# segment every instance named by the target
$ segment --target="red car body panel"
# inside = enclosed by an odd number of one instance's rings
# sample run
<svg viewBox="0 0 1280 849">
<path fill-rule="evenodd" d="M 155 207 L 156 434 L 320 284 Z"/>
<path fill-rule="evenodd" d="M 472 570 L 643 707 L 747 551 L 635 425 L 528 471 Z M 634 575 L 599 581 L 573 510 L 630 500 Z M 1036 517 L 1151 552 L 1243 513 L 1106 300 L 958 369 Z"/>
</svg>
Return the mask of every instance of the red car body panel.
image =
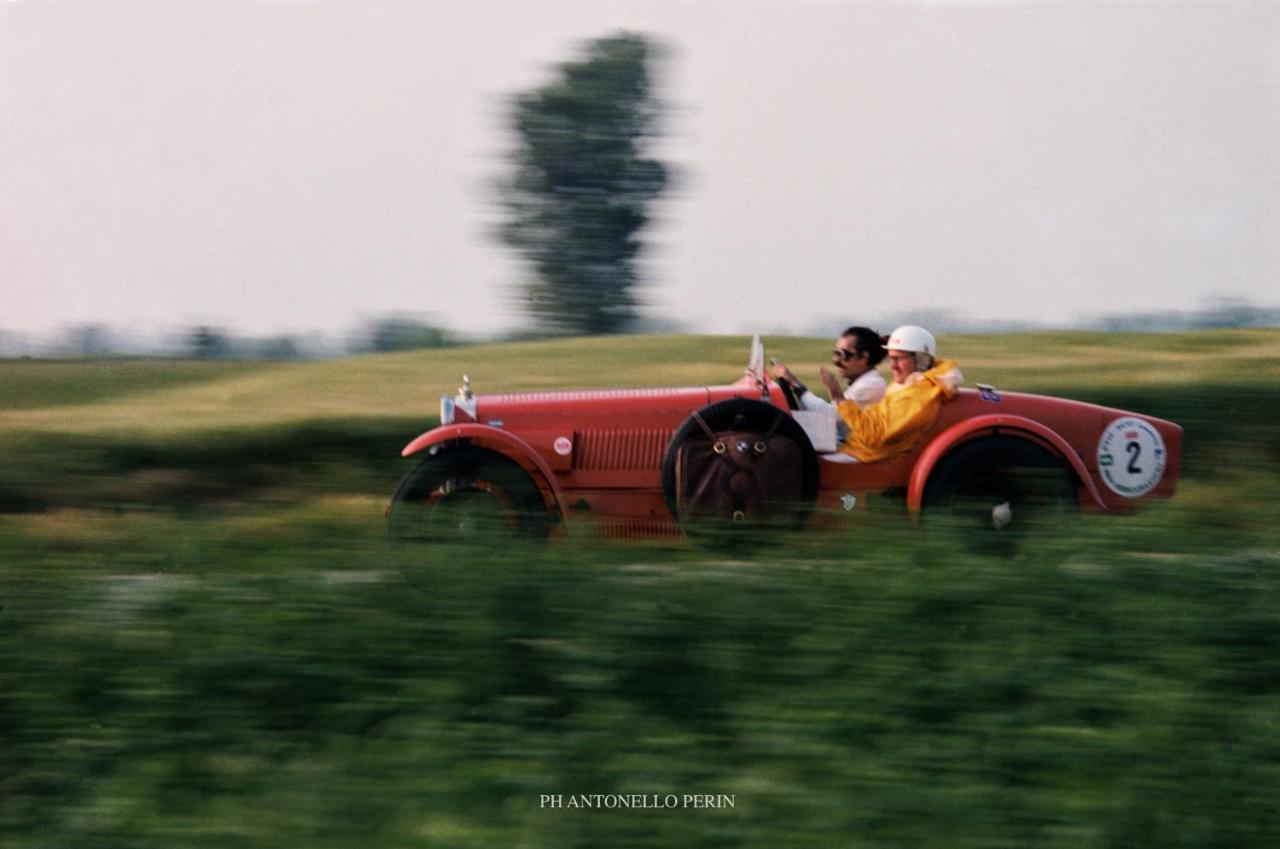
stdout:
<svg viewBox="0 0 1280 849">
<path fill-rule="evenodd" d="M 762 399 L 761 385 L 749 375 L 729 386 L 691 388 L 542 392 L 475 396 L 476 420 L 445 425 L 418 436 L 401 452 L 407 456 L 431 447 L 470 442 L 510 456 L 530 472 L 543 491 L 548 507 L 574 527 L 593 525 L 611 537 L 679 534 L 662 492 L 661 467 L 672 435 L 693 412 L 712 403 L 734 397 Z M 875 463 L 841 463 L 819 457 L 818 514 L 847 512 L 885 494 L 904 500 L 910 512 L 920 510 L 928 477 L 951 450 L 971 440 L 994 434 L 1031 440 L 1060 458 L 1076 476 L 1081 505 L 1100 511 L 1121 511 L 1139 501 L 1172 496 L 1180 469 L 1183 429 L 1169 421 L 1076 401 L 1036 395 L 984 390 L 963 389 L 944 405 L 938 419 L 910 452 Z M 1127 498 L 1105 484 L 1099 468 L 1099 443 L 1110 423 L 1135 418 L 1160 434 L 1166 451 L 1163 477 L 1141 497 Z M 769 382 L 765 400 L 787 413 L 787 405 L 780 386 Z"/>
</svg>

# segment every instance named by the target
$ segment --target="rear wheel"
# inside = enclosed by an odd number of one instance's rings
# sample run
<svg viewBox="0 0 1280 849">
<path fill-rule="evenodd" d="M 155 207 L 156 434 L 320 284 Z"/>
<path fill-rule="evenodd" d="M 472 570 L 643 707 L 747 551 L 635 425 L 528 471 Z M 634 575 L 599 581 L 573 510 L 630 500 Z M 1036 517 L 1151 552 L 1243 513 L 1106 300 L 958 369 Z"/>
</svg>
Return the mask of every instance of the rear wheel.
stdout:
<svg viewBox="0 0 1280 849">
<path fill-rule="evenodd" d="M 968 442 L 947 455 L 929 477 L 923 500 L 925 522 L 949 534 L 955 534 L 968 549 L 982 553 L 1009 556 L 1024 552 L 1056 534 L 1078 511 L 1078 497 L 1075 476 L 1058 457 L 1037 444 L 1017 438 L 995 436 Z"/>
</svg>

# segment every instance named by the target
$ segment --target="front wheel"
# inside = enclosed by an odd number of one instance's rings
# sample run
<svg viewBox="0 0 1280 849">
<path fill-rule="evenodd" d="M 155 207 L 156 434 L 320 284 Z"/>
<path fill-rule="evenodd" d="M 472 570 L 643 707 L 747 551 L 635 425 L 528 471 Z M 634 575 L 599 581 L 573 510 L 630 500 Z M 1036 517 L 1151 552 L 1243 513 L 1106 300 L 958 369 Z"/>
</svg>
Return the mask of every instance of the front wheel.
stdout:
<svg viewBox="0 0 1280 849">
<path fill-rule="evenodd" d="M 428 456 L 404 477 L 395 492 L 388 512 L 389 530 L 393 538 L 401 541 L 491 547 L 516 539 L 544 540 L 549 530 L 549 515 L 538 486 L 526 471 L 511 459 L 495 452 L 471 446 L 461 446 Z"/>
</svg>

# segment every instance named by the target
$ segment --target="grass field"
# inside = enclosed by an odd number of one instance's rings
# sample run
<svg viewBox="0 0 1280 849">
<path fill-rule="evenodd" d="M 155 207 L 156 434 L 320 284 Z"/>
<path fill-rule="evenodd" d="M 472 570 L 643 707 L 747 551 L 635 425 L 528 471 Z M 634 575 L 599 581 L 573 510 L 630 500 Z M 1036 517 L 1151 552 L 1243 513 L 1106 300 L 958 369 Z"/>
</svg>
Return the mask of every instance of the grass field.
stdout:
<svg viewBox="0 0 1280 849">
<path fill-rule="evenodd" d="M 0 380 L 5 400 L 0 407 L 0 432 L 31 429 L 69 433 L 143 433 L 154 436 L 215 428 L 274 425 L 319 419 L 400 418 L 434 415 L 439 395 L 453 393 L 466 372 L 480 392 L 607 386 L 677 386 L 730 383 L 740 375 L 750 346 L 748 337 L 615 337 L 468 346 L 309 363 L 206 363 L 183 361 L 0 361 Z M 1161 391 L 1189 385 L 1242 386 L 1280 383 L 1280 331 L 1248 330 L 1173 334 L 1051 333 L 947 337 L 944 354 L 959 360 L 970 383 L 983 382 L 1021 391 L 1108 390 Z M 769 355 L 785 359 L 798 373 L 810 374 L 830 359 L 830 340 L 765 337 Z"/>
<path fill-rule="evenodd" d="M 381 508 L 405 465 L 398 448 L 433 422 L 437 400 L 469 372 L 478 391 L 733 381 L 746 361 L 747 338 L 631 338 L 533 342 L 299 364 L 124 361 L 0 362 L 0 845 L 26 847 L 598 847 L 602 846 L 1273 847 L 1280 841 L 1280 500 L 1274 487 L 1280 462 L 1280 331 L 1237 331 L 1158 336 L 1051 334 L 943 339 L 970 379 L 1014 390 L 1051 392 L 1166 416 L 1187 427 L 1186 474 L 1177 499 L 1133 516 L 1083 518 L 1034 557 L 1005 562 L 956 553 L 953 541 L 883 515 L 845 539 L 799 537 L 732 559 L 675 545 L 565 544 L 486 557 L 443 556 L 411 586 L 400 575 L 422 555 L 384 539 Z M 543 809 L 543 794 L 675 794 L 681 804 L 671 809 Z M 821 365 L 830 340 L 765 339 L 799 373 Z M 692 794 L 731 794 L 733 809 L 683 807 Z"/>
</svg>

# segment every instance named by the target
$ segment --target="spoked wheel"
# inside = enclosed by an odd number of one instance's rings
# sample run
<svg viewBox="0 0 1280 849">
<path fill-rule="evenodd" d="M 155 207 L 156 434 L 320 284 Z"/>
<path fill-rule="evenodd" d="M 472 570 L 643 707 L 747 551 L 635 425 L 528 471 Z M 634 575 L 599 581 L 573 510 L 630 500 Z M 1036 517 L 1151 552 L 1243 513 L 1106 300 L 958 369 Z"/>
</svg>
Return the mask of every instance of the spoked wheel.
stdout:
<svg viewBox="0 0 1280 849">
<path fill-rule="evenodd" d="M 719 548 L 749 546 L 776 539 L 776 532 L 801 528 L 810 516 L 818 487 L 818 460 L 804 429 L 788 414 L 771 404 L 752 399 L 732 398 L 705 406 L 683 423 L 668 444 L 661 469 L 663 493 L 671 514 L 687 537 L 696 544 Z"/>
<path fill-rule="evenodd" d="M 1057 457 L 1038 445 L 1011 437 L 989 437 L 967 443 L 946 456 L 931 476 L 924 495 L 925 521 L 945 533 L 954 534 L 966 549 L 980 553 L 1007 556 L 1025 553 L 1058 533 L 1079 510 L 1075 476 Z"/>
<path fill-rule="evenodd" d="M 523 468 L 500 453 L 465 445 L 427 457 L 403 478 L 393 497 L 388 514 L 390 535 L 397 540 L 418 545 L 403 573 L 414 583 L 423 570 L 456 555 L 479 561 L 511 557 L 510 545 L 516 541 L 541 542 L 548 535 L 550 518 L 538 486 Z"/>
</svg>

